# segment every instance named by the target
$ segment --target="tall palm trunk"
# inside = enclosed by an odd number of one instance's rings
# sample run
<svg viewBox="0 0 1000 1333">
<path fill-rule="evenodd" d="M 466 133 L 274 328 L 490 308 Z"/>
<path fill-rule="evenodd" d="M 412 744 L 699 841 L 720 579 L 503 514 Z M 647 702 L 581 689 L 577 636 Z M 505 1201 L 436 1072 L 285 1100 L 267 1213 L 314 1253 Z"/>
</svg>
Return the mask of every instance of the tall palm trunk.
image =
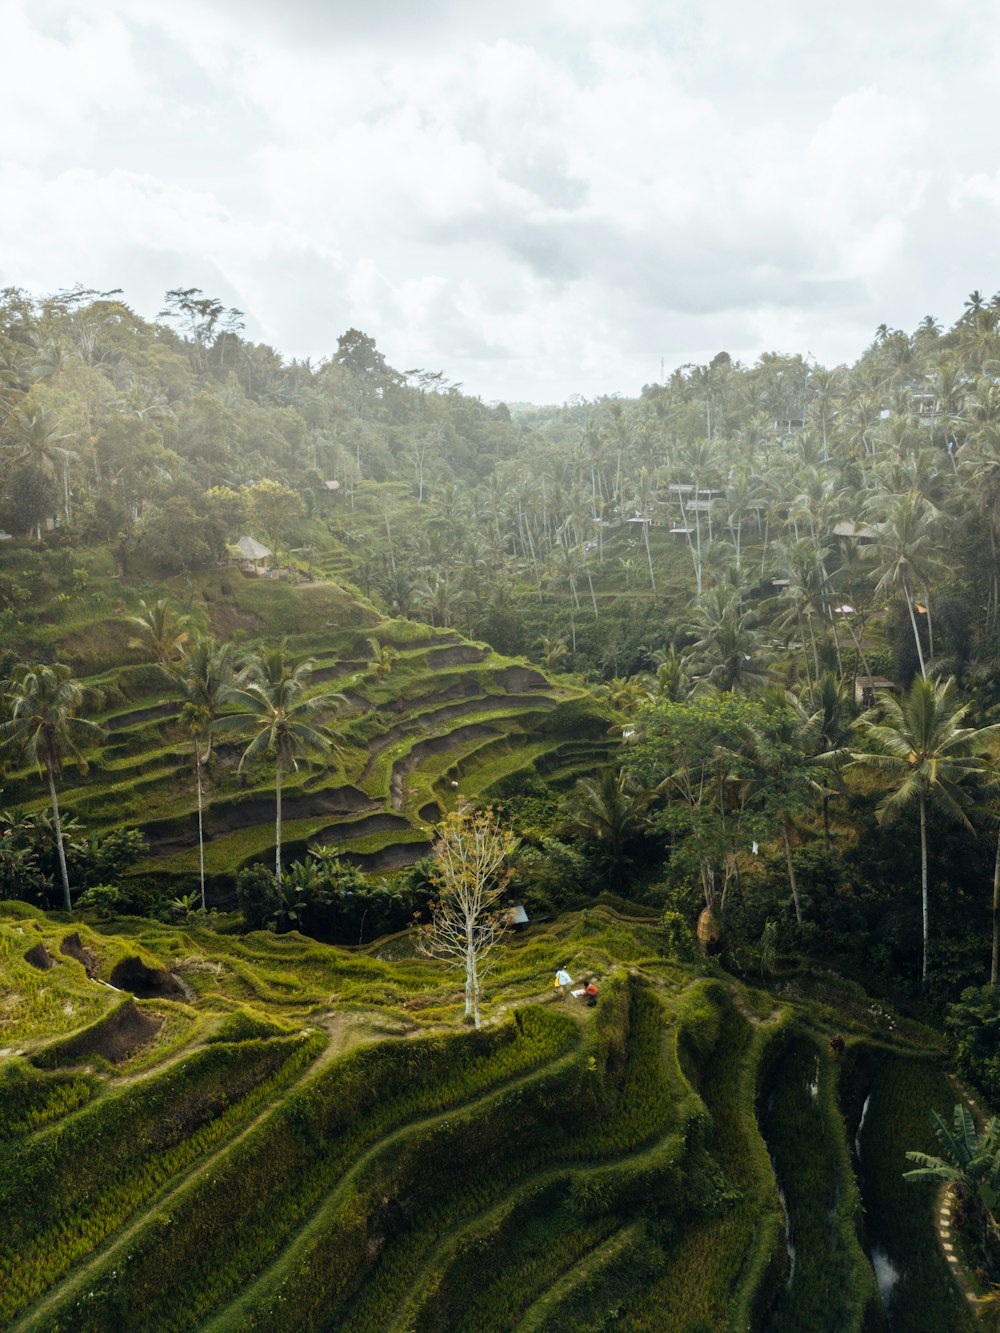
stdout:
<svg viewBox="0 0 1000 1333">
<path fill-rule="evenodd" d="M 921 676 L 926 679 L 926 670 L 920 637 L 912 598 L 908 586 L 904 580 L 902 586 L 911 622 L 919 663 Z"/>
<path fill-rule="evenodd" d="M 597 603 L 591 576 L 588 568 L 587 575 L 588 582 L 595 618 L 595 622 L 599 617 L 598 605 Z"/>
<path fill-rule="evenodd" d="M 802 916 L 789 836 L 789 820 L 785 817 L 782 822 L 783 836 L 786 854 L 786 862 L 793 899 L 797 923 L 802 926 Z"/>
<path fill-rule="evenodd" d="M 873 679 L 871 668 L 859 639 L 855 633 L 849 619 L 844 619 L 855 646 L 857 655 L 855 660 L 859 659 L 869 680 Z M 857 665 L 855 665 L 855 669 L 853 674 L 852 689 L 854 685 L 857 677 Z"/>
<path fill-rule="evenodd" d="M 644 518 L 643 528 L 644 539 L 651 584 L 651 589 L 654 596 L 656 595 L 656 584 L 653 564 L 651 556 L 648 527 L 649 523 Z"/>
<path fill-rule="evenodd" d="M 282 814 L 282 765 L 279 757 L 276 766 L 276 778 L 275 782 L 276 800 L 276 826 L 275 877 L 280 884 L 282 877 L 281 848 Z"/>
<path fill-rule="evenodd" d="M 46 764 L 53 820 L 55 831 L 58 857 L 64 893 L 64 907 L 67 912 L 72 912 L 72 907 L 67 865 L 55 782 L 54 767 L 51 759 L 47 759 Z"/>
<path fill-rule="evenodd" d="M 924 592 L 926 607 L 926 614 L 928 633 L 928 642 L 929 656 L 933 660 L 935 653 L 933 623 L 929 587 Z"/>
<path fill-rule="evenodd" d="M 195 758 L 197 793 L 200 886 L 202 911 L 206 912 L 205 866 L 203 825 L 203 806 L 202 765 L 199 741 L 195 736 Z"/>
<path fill-rule="evenodd" d="M 921 861 L 922 923 L 922 964 L 921 983 L 922 987 L 926 984 L 928 967 L 929 911 L 927 842 L 926 829 L 926 803 L 925 794 L 921 790 L 919 799 Z"/>
</svg>

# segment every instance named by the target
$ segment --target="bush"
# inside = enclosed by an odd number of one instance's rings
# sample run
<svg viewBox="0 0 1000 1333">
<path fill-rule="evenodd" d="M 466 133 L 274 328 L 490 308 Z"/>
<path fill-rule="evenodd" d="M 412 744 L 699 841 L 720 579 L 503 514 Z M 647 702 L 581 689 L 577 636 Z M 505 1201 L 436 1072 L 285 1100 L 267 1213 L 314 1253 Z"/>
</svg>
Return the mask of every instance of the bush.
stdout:
<svg viewBox="0 0 1000 1333">
<path fill-rule="evenodd" d="M 121 899 L 121 892 L 115 885 L 101 884 L 94 884 L 85 890 L 77 899 L 76 906 L 79 910 L 93 910 L 104 916 L 112 916 L 118 911 Z"/>
<path fill-rule="evenodd" d="M 281 907 L 281 899 L 274 875 L 264 864 L 256 863 L 240 869 L 237 879 L 237 896 L 239 907 L 250 930 L 264 929 Z"/>
<path fill-rule="evenodd" d="M 1000 1104 L 1000 992 L 989 987 L 971 987 L 962 991 L 960 1000 L 948 1006 L 945 1022 L 954 1054 L 956 1067 L 960 1075 L 982 1091 L 993 1106 Z"/>
<path fill-rule="evenodd" d="M 695 939 L 688 920 L 679 912 L 667 907 L 661 915 L 659 923 L 664 932 L 666 947 L 670 956 L 680 961 L 691 961 L 698 955 Z"/>
</svg>

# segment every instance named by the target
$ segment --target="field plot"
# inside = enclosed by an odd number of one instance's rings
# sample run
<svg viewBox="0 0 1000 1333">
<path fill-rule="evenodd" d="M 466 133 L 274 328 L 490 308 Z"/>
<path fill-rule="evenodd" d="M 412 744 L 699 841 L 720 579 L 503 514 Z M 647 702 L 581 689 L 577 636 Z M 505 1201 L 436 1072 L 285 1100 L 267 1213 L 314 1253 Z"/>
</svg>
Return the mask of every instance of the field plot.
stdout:
<svg viewBox="0 0 1000 1333">
<path fill-rule="evenodd" d="M 936 1245 L 931 1212 L 894 1169 L 923 1110 L 943 1091 L 937 1055 L 912 1034 L 872 1060 L 874 1034 L 855 1024 L 841 1065 L 821 1041 L 828 1007 L 849 984 L 828 980 L 823 1002 L 798 994 L 778 999 L 666 957 L 656 922 L 608 901 L 518 936 L 490 979 L 482 1033 L 463 1028 L 460 977 L 413 953 L 404 935 L 348 951 L 289 935 L 229 936 L 135 920 L 70 926 L 20 905 L 0 909 L 0 948 L 11 987 L 0 1025 L 0 1321 L 14 1330 L 211 1329 L 477 1330 L 594 1328 L 712 1330 L 804 1328 L 835 1304 L 839 1327 L 864 1333 L 885 1325 L 871 1258 L 876 1242 L 896 1262 L 903 1227 L 924 1271 L 901 1277 L 887 1309 L 893 1329 L 919 1301 L 928 1333 L 962 1328 L 968 1316 Z M 556 966 L 600 978 L 598 1008 L 554 1000 L 549 986 Z M 849 1149 L 858 1099 L 870 1096 L 859 1166 Z M 878 1238 L 859 1228 L 860 1197 L 878 1223 Z"/>
</svg>

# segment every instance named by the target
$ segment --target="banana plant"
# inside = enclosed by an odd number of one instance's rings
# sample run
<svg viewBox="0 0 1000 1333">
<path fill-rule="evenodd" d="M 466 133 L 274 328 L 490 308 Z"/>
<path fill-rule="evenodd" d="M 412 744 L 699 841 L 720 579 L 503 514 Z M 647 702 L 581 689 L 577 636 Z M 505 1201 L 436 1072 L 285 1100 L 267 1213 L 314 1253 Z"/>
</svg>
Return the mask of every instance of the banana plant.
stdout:
<svg viewBox="0 0 1000 1333">
<path fill-rule="evenodd" d="M 945 1155 L 937 1157 L 920 1152 L 907 1152 L 906 1157 L 917 1164 L 917 1169 L 905 1172 L 903 1178 L 909 1181 L 933 1180 L 950 1182 L 969 1198 L 978 1200 L 982 1210 L 983 1240 L 990 1239 L 995 1246 L 1000 1236 L 1000 1225 L 994 1213 L 1000 1198 L 1000 1117 L 991 1118 L 981 1133 L 977 1132 L 973 1118 L 966 1105 L 956 1104 L 953 1114 L 953 1128 L 949 1129 L 942 1117 L 935 1110 L 932 1114 L 936 1135 Z"/>
</svg>

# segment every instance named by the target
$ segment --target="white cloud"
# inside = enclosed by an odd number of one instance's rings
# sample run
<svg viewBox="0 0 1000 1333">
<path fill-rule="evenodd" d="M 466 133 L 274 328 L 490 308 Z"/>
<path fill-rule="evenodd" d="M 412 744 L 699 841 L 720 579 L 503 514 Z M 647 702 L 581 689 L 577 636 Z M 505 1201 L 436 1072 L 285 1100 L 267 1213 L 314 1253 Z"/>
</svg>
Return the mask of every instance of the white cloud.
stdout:
<svg viewBox="0 0 1000 1333">
<path fill-rule="evenodd" d="M 163 0 L 43 0 L 40 11 L 16 0 L 7 33 L 13 79 L 0 93 L 15 138 L 0 160 L 3 280 L 49 290 L 79 281 L 116 285 L 115 266 L 144 292 L 197 284 L 248 311 L 250 330 L 290 354 L 322 356 L 348 324 L 365 328 L 398 363 L 433 365 L 488 397 L 631 391 L 655 376 L 661 352 L 671 365 L 722 347 L 751 357 L 773 345 L 836 360 L 860 351 L 859 330 L 957 309 L 968 286 L 998 287 L 1000 275 L 973 268 L 1000 262 L 991 219 L 1000 202 L 1000 165 L 990 125 L 968 97 L 989 90 L 997 45 L 981 12 L 962 30 L 949 0 L 914 0 L 902 15 L 848 0 L 835 11 L 808 11 L 791 0 L 707 0 L 704 6 L 636 0 L 614 7 L 578 0 L 413 6 L 396 0 L 353 3 Z"/>
<path fill-rule="evenodd" d="M 25 163 L 85 150 L 93 141 L 96 113 L 121 112 L 137 104 L 142 96 L 142 80 L 135 66 L 129 33 L 116 17 L 98 12 L 73 10 L 50 31 L 43 31 L 31 20 L 40 12 L 16 0 L 4 6 L 3 27 L 5 54 L 3 77 L 0 81 L 0 122 L 3 126 L 4 157 Z"/>
</svg>

